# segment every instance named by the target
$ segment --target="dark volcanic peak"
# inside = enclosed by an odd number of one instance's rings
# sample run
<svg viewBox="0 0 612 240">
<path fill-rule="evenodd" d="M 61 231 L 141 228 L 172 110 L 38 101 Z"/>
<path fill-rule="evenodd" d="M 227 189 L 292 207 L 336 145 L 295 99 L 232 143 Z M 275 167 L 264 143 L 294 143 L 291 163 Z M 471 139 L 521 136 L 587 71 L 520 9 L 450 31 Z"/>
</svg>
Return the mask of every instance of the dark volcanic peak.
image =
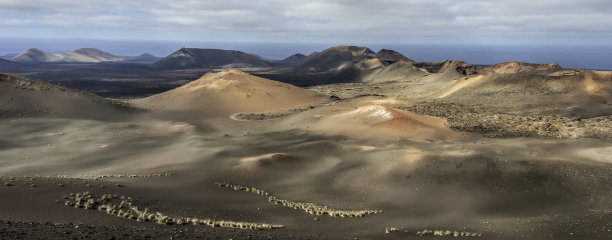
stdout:
<svg viewBox="0 0 612 240">
<path fill-rule="evenodd" d="M 366 47 L 350 46 L 336 46 L 327 49 L 315 55 L 311 58 L 306 60 L 296 68 L 300 71 L 317 72 L 324 72 L 336 70 L 340 70 L 346 67 L 354 64 L 362 60 L 375 57 L 375 52 Z"/>
<path fill-rule="evenodd" d="M 232 50 L 212 49 L 182 48 L 175 52 L 155 63 L 158 67 L 167 68 L 215 68 L 230 64 L 238 64 L 236 63 L 246 64 L 255 67 L 271 67 L 270 63 L 266 61 L 249 54 L 239 51 Z"/>
<path fill-rule="evenodd" d="M 294 63 L 292 64 L 300 63 L 304 61 L 309 57 L 305 55 L 300 53 L 296 53 L 298 54 L 294 54 L 282 60 L 282 62 L 287 63 Z"/>
<path fill-rule="evenodd" d="M 300 71 L 315 72 L 339 71 L 353 67 L 358 63 L 366 63 L 362 60 L 371 59 L 378 59 L 382 65 L 388 65 L 388 64 L 400 61 L 410 62 L 414 62 L 414 61 L 393 50 L 383 49 L 376 53 L 367 47 L 351 46 L 337 46 L 326 49 L 320 53 L 313 54 L 312 57 L 307 58 L 303 63 L 296 68 Z M 371 61 L 366 62 L 369 64 L 375 63 Z"/>
<path fill-rule="evenodd" d="M 31 48 L 29 49 L 28 49 L 21 53 L 22 54 L 43 54 L 48 52 L 45 52 L 37 48 Z"/>
<path fill-rule="evenodd" d="M 284 64 L 282 65 L 294 66 L 298 65 L 320 54 L 320 53 L 315 51 L 306 55 L 299 53 L 294 54 L 280 61 L 279 63 Z"/>
<path fill-rule="evenodd" d="M 355 56 L 369 56 L 374 54 L 376 53 L 366 47 L 355 46 L 351 46 L 339 45 L 341 46 L 337 46 L 329 48 L 323 51 L 322 54 L 332 52 L 347 52 L 352 54 Z"/>
<path fill-rule="evenodd" d="M 386 62 L 391 63 L 398 61 L 401 61 L 412 62 L 414 61 L 406 57 L 400 53 L 393 50 L 383 49 L 382 49 L 377 53 L 376 53 L 375 57 L 381 60 Z"/>
</svg>

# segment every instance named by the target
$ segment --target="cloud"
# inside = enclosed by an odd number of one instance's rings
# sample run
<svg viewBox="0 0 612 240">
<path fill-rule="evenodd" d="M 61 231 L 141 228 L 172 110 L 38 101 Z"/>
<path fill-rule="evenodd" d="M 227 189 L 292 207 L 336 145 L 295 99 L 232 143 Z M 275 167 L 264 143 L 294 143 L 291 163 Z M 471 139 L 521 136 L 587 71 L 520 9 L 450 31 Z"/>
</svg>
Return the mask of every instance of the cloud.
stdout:
<svg viewBox="0 0 612 240">
<path fill-rule="evenodd" d="M 349 41 L 406 42 L 451 42 L 458 43 L 478 41 L 484 43 L 495 41 L 561 41 L 590 39 L 605 42 L 612 34 L 612 4 L 607 0 L 500 0 L 496 1 L 474 0 L 440 0 L 436 1 L 422 0 L 232 0 L 219 1 L 199 0 L 168 1 L 164 0 L 107 0 L 103 1 L 87 0 L 19 0 L 0 0 L 0 26 L 7 37 L 52 37 L 77 38 L 98 37 L 132 39 L 221 41 L 230 40 L 290 42 L 294 41 L 343 42 Z"/>
</svg>

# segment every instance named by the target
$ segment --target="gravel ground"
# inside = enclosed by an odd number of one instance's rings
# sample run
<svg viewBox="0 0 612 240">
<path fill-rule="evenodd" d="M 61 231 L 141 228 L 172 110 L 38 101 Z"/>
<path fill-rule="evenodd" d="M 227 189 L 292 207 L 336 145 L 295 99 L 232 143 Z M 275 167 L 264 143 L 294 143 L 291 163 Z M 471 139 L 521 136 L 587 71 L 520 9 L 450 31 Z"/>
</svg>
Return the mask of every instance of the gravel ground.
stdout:
<svg viewBox="0 0 612 240">
<path fill-rule="evenodd" d="M 455 129 L 470 132 L 480 133 L 487 137 L 523 137 L 538 136 L 562 138 L 597 138 L 612 139 L 612 116 L 609 116 L 586 119 L 570 118 L 557 115 L 525 116 L 497 113 L 453 103 L 439 103 L 427 102 L 409 106 L 401 106 L 397 108 L 421 114 L 429 115 L 444 118 L 448 120 L 448 126 Z"/>
<path fill-rule="evenodd" d="M 117 226 L 99 226 L 79 224 L 56 224 L 52 223 L 18 222 L 0 220 L 0 239 L 108 239 L 226 239 L 325 239 L 325 237 L 316 235 L 306 235 L 300 236 L 284 235 L 270 231 L 254 231 L 234 229 L 185 226 L 181 227 L 149 227 Z"/>
</svg>

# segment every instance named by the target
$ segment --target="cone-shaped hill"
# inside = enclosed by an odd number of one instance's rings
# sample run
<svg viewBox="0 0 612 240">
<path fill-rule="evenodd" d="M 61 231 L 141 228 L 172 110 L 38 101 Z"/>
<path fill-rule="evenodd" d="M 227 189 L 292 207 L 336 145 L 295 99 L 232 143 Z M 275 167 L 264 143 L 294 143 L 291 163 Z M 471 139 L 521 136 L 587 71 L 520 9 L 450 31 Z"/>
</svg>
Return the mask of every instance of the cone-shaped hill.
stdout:
<svg viewBox="0 0 612 240">
<path fill-rule="evenodd" d="M 80 48 L 67 53 L 64 56 L 66 61 L 73 62 L 99 62 L 118 61 L 122 61 L 126 58 L 118 56 L 93 48 Z"/>
<path fill-rule="evenodd" d="M 226 70 L 219 72 L 206 74 L 199 79 L 182 86 L 166 92 L 133 101 L 135 106 L 166 111 L 190 114 L 196 117 L 214 117 L 227 116 L 234 113 L 245 112 L 267 111 L 312 105 L 328 101 L 327 97 L 315 93 L 295 86 L 258 77 L 236 70 Z"/>
<path fill-rule="evenodd" d="M 59 62 L 63 60 L 63 56 L 59 54 L 54 54 L 43 51 L 36 48 L 31 48 L 19 54 L 11 59 L 12 61 L 21 62 Z"/>
<path fill-rule="evenodd" d="M 249 54 L 240 51 L 232 50 L 210 49 L 186 48 L 182 48 L 155 63 L 155 66 L 163 68 L 173 69 L 194 68 L 215 68 L 230 64 L 241 64 L 253 67 L 270 67 L 271 63 Z"/>
</svg>

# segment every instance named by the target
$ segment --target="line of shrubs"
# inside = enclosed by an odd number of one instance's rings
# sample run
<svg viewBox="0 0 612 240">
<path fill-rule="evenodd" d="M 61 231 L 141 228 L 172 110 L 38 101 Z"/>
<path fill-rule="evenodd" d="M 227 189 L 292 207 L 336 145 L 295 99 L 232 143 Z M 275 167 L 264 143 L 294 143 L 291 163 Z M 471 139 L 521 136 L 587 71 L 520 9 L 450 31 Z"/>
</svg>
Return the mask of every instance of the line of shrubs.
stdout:
<svg viewBox="0 0 612 240">
<path fill-rule="evenodd" d="M 249 192 L 264 196 L 269 196 L 268 201 L 277 204 L 281 204 L 286 207 L 302 210 L 310 214 L 319 216 L 326 215 L 333 217 L 363 217 L 367 215 L 374 214 L 379 214 L 383 212 L 380 210 L 338 210 L 332 209 L 326 206 L 322 206 L 314 203 L 302 202 L 296 202 L 288 200 L 284 200 L 277 197 L 271 195 L 271 193 L 258 189 L 254 187 L 250 187 L 232 184 L 225 182 L 216 182 L 215 185 L 221 187 L 229 188 L 238 191 L 242 191 Z"/>
<path fill-rule="evenodd" d="M 212 227 L 238 228 L 255 230 L 274 229 L 283 228 L 283 225 L 231 221 L 208 219 L 204 219 L 184 217 L 173 217 L 165 215 L 159 212 L 150 212 L 148 208 L 143 209 L 134 204 L 134 200 L 130 197 L 121 196 L 109 194 L 105 194 L 98 197 L 88 192 L 72 194 L 63 197 L 68 200 L 66 200 L 64 205 L 79 208 L 103 211 L 110 215 L 115 215 L 123 218 L 146 222 L 154 222 L 163 225 L 185 225 L 189 224 L 196 225 L 206 225 Z"/>
</svg>

